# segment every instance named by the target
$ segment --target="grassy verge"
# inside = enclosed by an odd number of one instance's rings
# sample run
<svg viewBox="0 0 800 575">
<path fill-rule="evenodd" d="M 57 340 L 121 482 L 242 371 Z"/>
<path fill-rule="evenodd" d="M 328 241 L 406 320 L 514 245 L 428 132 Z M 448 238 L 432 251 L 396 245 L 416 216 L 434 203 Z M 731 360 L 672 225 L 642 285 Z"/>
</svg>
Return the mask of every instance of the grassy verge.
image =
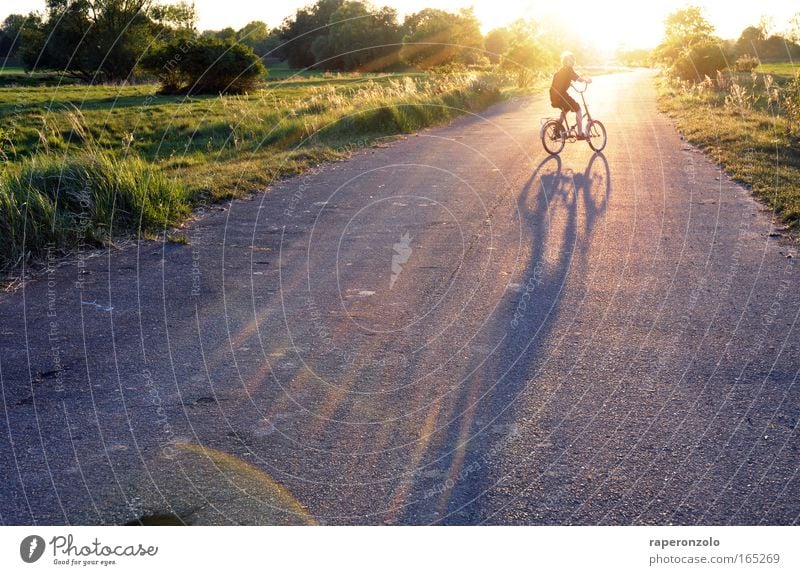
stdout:
<svg viewBox="0 0 800 575">
<path fill-rule="evenodd" d="M 49 250 L 63 250 L 73 246 L 99 246 L 105 244 L 121 230 L 123 233 L 132 229 L 156 230 L 175 223 L 188 214 L 187 190 L 176 181 L 169 179 L 141 159 L 133 157 L 121 159 L 100 150 L 86 150 L 66 157 L 39 155 L 27 159 L 14 168 L 3 173 L 0 182 L 0 236 L 4 245 L 0 255 L 0 266 L 10 267 L 26 258 L 40 258 Z"/>
<path fill-rule="evenodd" d="M 694 85 L 663 78 L 659 82 L 659 102 L 661 109 L 671 116 L 688 141 L 700 147 L 722 166 L 732 178 L 750 187 L 755 195 L 775 210 L 794 233 L 800 230 L 800 146 L 786 118 L 784 97 L 793 76 L 788 74 L 776 75 L 766 73 L 721 75 L 717 79 Z M 779 67 L 783 73 L 787 66 Z"/>
<path fill-rule="evenodd" d="M 83 242 L 102 243 L 114 237 L 147 235 L 179 221 L 200 201 L 217 201 L 245 194 L 322 162 L 345 157 L 354 149 L 372 144 L 377 138 L 410 132 L 451 119 L 467 111 L 480 111 L 504 96 L 493 77 L 474 74 L 444 75 L 311 76 L 291 81 L 270 83 L 262 90 L 246 96 L 214 97 L 172 97 L 156 95 L 156 86 L 64 86 L 57 89 L 36 87 L 0 90 L 0 271 L 14 269 L 21 261 L 34 261 L 46 252 L 67 252 Z"/>
</svg>

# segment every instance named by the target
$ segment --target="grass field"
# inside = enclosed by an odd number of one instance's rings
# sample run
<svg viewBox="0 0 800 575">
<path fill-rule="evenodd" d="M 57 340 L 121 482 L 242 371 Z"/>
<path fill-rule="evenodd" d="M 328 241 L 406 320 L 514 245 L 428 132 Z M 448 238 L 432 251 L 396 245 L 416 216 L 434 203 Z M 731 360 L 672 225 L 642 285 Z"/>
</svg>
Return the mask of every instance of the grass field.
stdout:
<svg viewBox="0 0 800 575">
<path fill-rule="evenodd" d="M 180 221 L 196 203 L 235 197 L 263 188 L 276 179 L 301 172 L 312 165 L 342 157 L 385 136 L 412 132 L 470 111 L 480 111 L 503 96 L 495 79 L 477 74 L 381 76 L 307 74 L 298 80 L 268 82 L 263 89 L 245 96 L 178 97 L 158 95 L 156 85 L 29 87 L 0 88 L 0 271 L 42 256 L 48 246 L 64 253 L 88 238 L 96 245 L 119 235 L 150 235 Z M 88 212 L 78 219 L 78 205 L 89 205 Z"/>
<path fill-rule="evenodd" d="M 800 73 L 800 62 L 790 63 L 792 62 L 785 62 L 781 63 L 764 63 L 759 66 L 756 71 L 762 74 L 771 74 L 780 79 L 791 79 Z"/>
<path fill-rule="evenodd" d="M 25 74 L 24 68 L 17 66 L 8 66 L 4 67 L 0 66 L 0 75 L 16 75 Z"/>
<path fill-rule="evenodd" d="M 762 66 L 763 73 L 727 75 L 720 79 L 698 85 L 692 85 L 662 78 L 660 82 L 660 107 L 674 118 L 679 129 L 689 141 L 701 147 L 736 180 L 749 186 L 756 196 L 772 207 L 794 233 L 800 231 L 800 144 L 796 124 L 791 126 L 786 113 L 791 80 L 794 76 L 794 67 L 790 64 L 771 64 Z M 794 95 L 795 105 L 799 105 Z"/>
<path fill-rule="evenodd" d="M 5 87 L 12 87 L 51 86 L 77 83 L 75 79 L 69 78 L 57 73 L 49 72 L 40 72 L 28 73 L 22 66 L 2 66 L 2 61 L 0 61 L 0 88 Z"/>
</svg>

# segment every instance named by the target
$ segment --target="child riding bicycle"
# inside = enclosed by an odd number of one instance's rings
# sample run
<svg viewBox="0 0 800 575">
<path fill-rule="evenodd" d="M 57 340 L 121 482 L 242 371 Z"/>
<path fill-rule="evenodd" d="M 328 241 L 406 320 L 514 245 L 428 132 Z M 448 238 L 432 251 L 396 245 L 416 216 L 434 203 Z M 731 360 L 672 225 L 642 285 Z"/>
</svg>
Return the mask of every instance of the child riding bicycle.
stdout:
<svg viewBox="0 0 800 575">
<path fill-rule="evenodd" d="M 561 58 L 562 68 L 553 76 L 553 80 L 550 88 L 550 98 L 552 107 L 561 109 L 561 120 L 564 121 L 569 111 L 575 112 L 577 121 L 578 140 L 583 140 L 587 139 L 583 130 L 582 113 L 580 105 L 567 93 L 572 81 L 578 81 L 591 83 L 591 79 L 585 79 L 579 76 L 574 70 L 576 59 L 572 53 L 568 51 L 562 54 Z"/>
</svg>

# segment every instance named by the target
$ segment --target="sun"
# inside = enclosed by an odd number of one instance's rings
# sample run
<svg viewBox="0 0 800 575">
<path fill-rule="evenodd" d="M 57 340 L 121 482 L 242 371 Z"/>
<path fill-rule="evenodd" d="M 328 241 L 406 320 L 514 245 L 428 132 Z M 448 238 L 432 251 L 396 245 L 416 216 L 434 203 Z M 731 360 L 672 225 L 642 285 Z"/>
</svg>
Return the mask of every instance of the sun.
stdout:
<svg viewBox="0 0 800 575">
<path fill-rule="evenodd" d="M 672 2 L 635 3 L 610 0 L 599 2 L 595 0 L 573 0 L 565 4 L 525 0 L 521 2 L 512 0 L 478 0 L 474 2 L 475 13 L 482 22 L 485 30 L 506 25 L 519 18 L 531 20 L 566 31 L 566 36 L 579 39 L 582 44 L 604 54 L 611 53 L 620 47 L 630 48 L 653 47 L 658 43 L 663 32 L 663 20 Z"/>
</svg>

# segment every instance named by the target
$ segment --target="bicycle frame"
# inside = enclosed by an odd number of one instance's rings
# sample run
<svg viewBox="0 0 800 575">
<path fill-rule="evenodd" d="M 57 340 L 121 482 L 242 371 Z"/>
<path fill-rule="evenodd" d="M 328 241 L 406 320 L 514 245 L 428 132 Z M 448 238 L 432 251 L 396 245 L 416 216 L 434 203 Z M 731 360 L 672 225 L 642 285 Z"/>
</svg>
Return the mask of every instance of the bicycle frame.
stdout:
<svg viewBox="0 0 800 575">
<path fill-rule="evenodd" d="M 595 120 L 592 116 L 585 98 L 584 92 L 588 87 L 588 83 L 584 82 L 583 90 L 579 88 L 573 83 L 571 87 L 580 94 L 583 106 L 585 127 L 584 134 L 579 134 L 577 128 L 577 121 L 571 127 L 567 118 L 568 110 L 562 110 L 559 118 L 543 118 L 540 136 L 543 146 L 548 153 L 555 155 L 559 154 L 564 146 L 565 142 L 573 143 L 580 139 L 587 141 L 589 147 L 597 153 L 601 152 L 606 147 L 607 137 L 605 126 L 599 121 Z"/>
<path fill-rule="evenodd" d="M 586 102 L 584 94 L 588 87 L 588 83 L 583 81 L 584 87 L 580 90 L 575 87 L 575 81 L 570 85 L 575 91 L 579 93 L 581 97 L 584 111 L 585 111 L 584 126 L 588 125 L 592 120 L 588 105 Z M 577 127 L 577 121 L 571 127 L 567 119 L 568 110 L 562 110 L 560 116 L 559 120 L 567 134 L 571 137 L 574 133 L 574 131 Z"/>
<path fill-rule="evenodd" d="M 581 96 L 585 112 L 586 119 L 591 122 L 591 116 L 588 105 L 586 102 L 584 94 L 589 84 L 584 82 L 584 86 L 583 90 L 576 90 Z"/>
</svg>

